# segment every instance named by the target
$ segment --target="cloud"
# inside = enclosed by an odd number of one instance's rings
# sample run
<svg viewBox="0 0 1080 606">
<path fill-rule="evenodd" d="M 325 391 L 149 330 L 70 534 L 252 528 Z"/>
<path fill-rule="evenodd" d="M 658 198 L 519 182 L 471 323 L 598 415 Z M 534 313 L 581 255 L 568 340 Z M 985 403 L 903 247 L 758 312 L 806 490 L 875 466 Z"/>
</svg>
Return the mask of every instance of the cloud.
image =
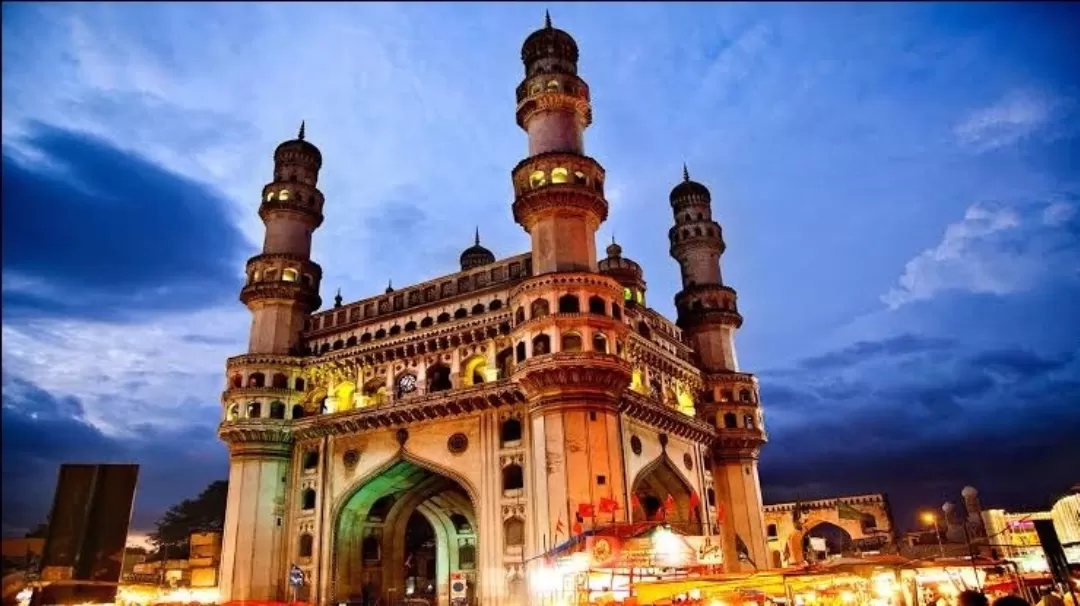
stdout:
<svg viewBox="0 0 1080 606">
<path fill-rule="evenodd" d="M 226 476 L 224 447 L 217 442 L 211 424 L 203 422 L 177 432 L 147 428 L 140 435 L 116 440 L 103 434 L 87 421 L 80 400 L 69 396 L 56 396 L 33 383 L 12 375 L 6 369 L 3 376 L 2 471 L 4 489 L 2 493 L 3 529 L 5 534 L 23 532 L 46 519 L 60 463 L 139 463 L 141 467 L 132 527 L 140 531 L 152 528 L 154 521 L 181 495 L 194 495 L 211 481 Z"/>
<path fill-rule="evenodd" d="M 1080 275 L 1080 227 L 1075 219 L 1078 197 L 1024 206 L 1001 204 L 979 203 L 969 207 L 962 220 L 948 226 L 940 243 L 908 261 L 898 284 L 880 298 L 891 310 L 915 302 L 930 299 L 943 292 L 957 291 L 981 294 L 1006 295 L 1030 290 L 1048 280 L 1073 279 Z"/>
<path fill-rule="evenodd" d="M 762 477 L 770 501 L 826 496 L 860 491 L 887 492 L 895 496 L 899 523 L 906 525 L 916 506 L 938 503 L 944 486 L 954 493 L 965 483 L 976 484 L 993 503 L 1000 505 L 1036 504 L 1075 479 L 1068 461 L 1080 459 L 1080 444 L 1060 428 L 1080 426 L 1080 411 L 1070 404 L 1080 399 L 1080 351 L 1042 353 L 1011 347 L 976 350 L 956 342 L 907 334 L 875 342 L 864 342 L 779 370 L 760 373 L 771 443 L 763 450 Z"/>
<path fill-rule="evenodd" d="M 1037 132 L 1050 121 L 1054 110 L 1054 103 L 1045 97 L 1022 92 L 1012 92 L 993 105 L 976 110 L 954 127 L 953 132 L 958 142 L 964 147 L 977 152 L 986 152 L 1013 144 Z"/>
<path fill-rule="evenodd" d="M 216 192 L 91 136 L 39 123 L 21 144 L 32 151 L 31 156 L 3 153 L 3 256 L 5 317 L 43 316 L 123 321 L 171 310 L 191 310 L 216 304 L 234 296 L 239 286 L 240 252 L 245 242 L 226 214 L 226 202 Z"/>
</svg>

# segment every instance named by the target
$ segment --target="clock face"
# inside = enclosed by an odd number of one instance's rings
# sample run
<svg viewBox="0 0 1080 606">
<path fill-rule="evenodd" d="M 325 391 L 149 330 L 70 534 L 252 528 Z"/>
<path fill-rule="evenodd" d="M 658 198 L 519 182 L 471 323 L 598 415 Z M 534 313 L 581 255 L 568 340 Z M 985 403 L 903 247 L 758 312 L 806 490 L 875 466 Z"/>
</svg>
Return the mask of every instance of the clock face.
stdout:
<svg viewBox="0 0 1080 606">
<path fill-rule="evenodd" d="M 413 392 L 416 388 L 416 377 L 410 374 L 406 374 L 399 379 L 398 384 L 400 393 L 404 394 Z"/>
</svg>

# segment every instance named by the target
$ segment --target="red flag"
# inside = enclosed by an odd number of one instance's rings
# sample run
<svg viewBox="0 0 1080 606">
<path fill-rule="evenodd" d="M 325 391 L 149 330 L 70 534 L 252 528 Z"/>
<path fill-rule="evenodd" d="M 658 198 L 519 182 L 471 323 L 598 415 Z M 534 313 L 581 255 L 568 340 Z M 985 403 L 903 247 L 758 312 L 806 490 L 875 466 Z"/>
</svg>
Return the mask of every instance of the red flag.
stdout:
<svg viewBox="0 0 1080 606">
<path fill-rule="evenodd" d="M 673 496 L 669 493 L 665 501 L 664 510 L 665 510 L 665 514 L 670 513 L 677 513 L 677 507 L 676 502 Z"/>
<path fill-rule="evenodd" d="M 560 516 L 555 527 L 554 533 L 557 534 L 561 533 L 565 530 L 564 529 L 563 523 Z"/>
<path fill-rule="evenodd" d="M 580 503 L 578 507 L 578 515 L 582 518 L 591 518 L 595 516 L 594 508 L 593 504 L 589 503 Z"/>
<path fill-rule="evenodd" d="M 608 514 L 612 514 L 619 508 L 616 500 L 605 497 L 601 497 L 598 508 L 601 513 Z"/>
<path fill-rule="evenodd" d="M 632 508 L 638 509 L 642 509 L 642 505 L 638 496 L 635 492 L 631 497 L 631 504 Z"/>
<path fill-rule="evenodd" d="M 579 535 L 583 534 L 583 528 L 581 522 L 575 522 L 572 527 L 572 531 L 574 535 Z"/>
<path fill-rule="evenodd" d="M 689 503 L 690 515 L 691 519 L 698 519 L 698 510 L 700 503 L 698 496 L 696 491 L 692 491 L 690 496 Z"/>
<path fill-rule="evenodd" d="M 655 520 L 660 521 L 665 520 L 667 513 L 665 507 L 662 505 L 658 507 L 658 508 L 655 514 Z"/>
<path fill-rule="evenodd" d="M 724 503 L 721 500 L 717 507 L 717 520 L 718 524 L 723 525 L 725 521 L 726 515 L 726 511 Z"/>
</svg>

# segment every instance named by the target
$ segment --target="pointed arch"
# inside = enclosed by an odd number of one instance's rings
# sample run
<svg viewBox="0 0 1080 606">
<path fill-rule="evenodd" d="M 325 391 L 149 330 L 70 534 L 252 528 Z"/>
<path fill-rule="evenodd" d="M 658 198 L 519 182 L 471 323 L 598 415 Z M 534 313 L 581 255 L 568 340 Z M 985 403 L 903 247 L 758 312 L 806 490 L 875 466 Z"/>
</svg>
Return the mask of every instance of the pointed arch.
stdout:
<svg viewBox="0 0 1080 606">
<path fill-rule="evenodd" d="M 695 490 L 692 482 L 671 459 L 665 451 L 638 472 L 631 485 L 631 493 L 637 495 L 639 501 L 643 503 L 646 515 L 654 514 L 649 509 L 649 502 L 663 506 L 670 495 L 675 501 L 675 512 L 668 511 L 665 518 L 672 527 L 684 534 L 699 534 L 701 530 L 701 520 L 700 502 L 697 511 L 691 514 L 691 495 Z M 642 515 L 639 510 L 635 516 Z"/>
</svg>

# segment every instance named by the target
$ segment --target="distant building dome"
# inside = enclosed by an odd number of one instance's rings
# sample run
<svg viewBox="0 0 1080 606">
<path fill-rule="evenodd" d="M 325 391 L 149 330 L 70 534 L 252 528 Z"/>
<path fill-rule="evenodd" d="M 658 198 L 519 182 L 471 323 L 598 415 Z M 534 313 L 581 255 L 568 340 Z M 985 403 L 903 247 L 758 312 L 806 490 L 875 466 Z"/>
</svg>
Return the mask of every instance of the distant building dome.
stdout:
<svg viewBox="0 0 1080 606">
<path fill-rule="evenodd" d="M 464 271 L 496 262 L 495 256 L 491 251 L 480 245 L 479 233 L 477 228 L 474 245 L 464 250 L 460 257 L 461 270 Z"/>
<path fill-rule="evenodd" d="M 961 494 L 965 499 L 969 499 L 974 498 L 978 496 L 978 490 L 971 486 L 967 486 L 962 489 Z"/>
<path fill-rule="evenodd" d="M 642 292 L 646 289 L 643 277 L 643 271 L 640 265 L 631 259 L 622 257 L 622 247 L 616 243 L 613 237 L 611 244 L 607 246 L 606 251 L 608 256 L 598 262 L 598 271 L 602 274 L 610 276 L 619 282 L 623 287 L 636 292 Z"/>
<path fill-rule="evenodd" d="M 708 204 L 711 200 L 711 195 L 708 189 L 703 185 L 697 182 L 690 180 L 689 174 L 685 164 L 683 165 L 683 181 L 674 187 L 671 192 L 669 198 L 672 206 L 678 206 L 690 203 L 697 203 Z"/>
<path fill-rule="evenodd" d="M 557 59 L 573 63 L 577 62 L 579 55 L 578 47 L 574 39 L 567 32 L 553 27 L 551 22 L 550 15 L 545 13 L 545 26 L 529 35 L 523 44 L 521 52 L 522 61 L 527 65 L 543 59 Z"/>
<path fill-rule="evenodd" d="M 279 159 L 284 153 L 291 151 L 296 151 L 311 158 L 317 169 L 321 168 L 322 162 L 321 151 L 314 145 L 305 139 L 305 122 L 302 120 L 297 138 L 283 142 L 276 147 L 274 154 L 275 159 Z"/>
</svg>

